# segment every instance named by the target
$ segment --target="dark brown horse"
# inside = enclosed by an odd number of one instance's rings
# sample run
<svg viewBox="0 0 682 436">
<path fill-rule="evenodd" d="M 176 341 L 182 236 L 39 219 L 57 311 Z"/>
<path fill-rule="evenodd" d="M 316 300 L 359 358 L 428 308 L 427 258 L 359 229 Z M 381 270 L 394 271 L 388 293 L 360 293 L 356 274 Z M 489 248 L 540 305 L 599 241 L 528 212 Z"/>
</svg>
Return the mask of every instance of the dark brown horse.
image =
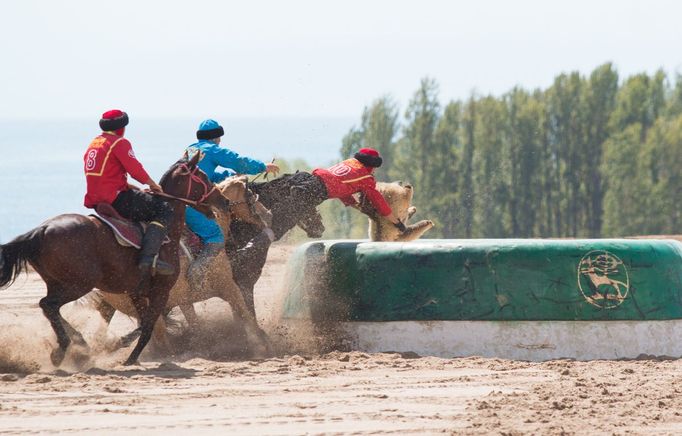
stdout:
<svg viewBox="0 0 682 436">
<path fill-rule="evenodd" d="M 28 263 L 35 269 L 47 285 L 47 296 L 41 299 L 39 304 L 57 336 L 59 347 L 51 353 L 52 362 L 57 366 L 61 363 L 72 340 L 77 343 L 86 344 L 82 337 L 60 314 L 60 307 L 79 298 L 96 288 L 112 293 L 128 293 L 140 316 L 141 324 L 141 334 L 136 345 L 125 364 L 129 365 L 135 363 L 151 336 L 155 322 L 165 307 L 170 290 L 177 279 L 177 274 L 165 276 L 143 276 L 137 268 L 138 250 L 119 246 L 112 231 L 96 218 L 75 214 L 68 214 L 55 217 L 4 245 L 0 245 L 0 288 L 10 285 Z M 184 158 L 177 162 L 165 173 L 160 182 L 166 196 L 176 198 L 169 200 L 175 210 L 168 234 L 171 241 L 162 247 L 160 256 L 179 270 L 178 246 L 184 223 L 185 203 L 196 205 L 205 213 L 209 213 L 210 205 L 225 210 L 228 206 L 227 201 L 197 166 L 200 156 L 198 152 L 190 159 Z"/>
<path fill-rule="evenodd" d="M 249 183 L 249 188 L 259 196 L 259 201 L 272 212 L 272 223 L 271 227 L 277 241 L 281 238 L 290 230 L 297 225 L 305 231 L 309 238 L 320 238 L 325 229 L 322 219 L 315 206 L 292 196 L 290 190 L 293 185 L 292 174 L 285 174 L 280 177 L 267 182 L 255 183 Z M 234 280 L 239 285 L 247 305 L 252 314 L 256 317 L 254 299 L 254 287 L 261 275 L 267 256 L 269 245 L 253 246 L 246 250 L 244 248 L 251 240 L 257 236 L 260 230 L 252 225 L 235 220 L 231 225 L 231 232 L 232 238 L 228 239 L 226 246 L 232 266 Z"/>
</svg>

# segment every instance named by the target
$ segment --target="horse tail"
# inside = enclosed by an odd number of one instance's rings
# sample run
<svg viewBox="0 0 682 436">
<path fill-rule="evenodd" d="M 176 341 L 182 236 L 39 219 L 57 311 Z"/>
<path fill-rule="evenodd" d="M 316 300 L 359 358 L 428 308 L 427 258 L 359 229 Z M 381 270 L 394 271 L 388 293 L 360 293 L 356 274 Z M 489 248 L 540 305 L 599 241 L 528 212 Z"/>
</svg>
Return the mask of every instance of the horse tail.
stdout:
<svg viewBox="0 0 682 436">
<path fill-rule="evenodd" d="M 44 229 L 43 227 L 39 227 L 17 237 L 6 244 L 0 246 L 0 289 L 4 289 L 12 284 L 21 272 L 25 270 L 29 261 L 34 260 L 39 253 Z"/>
</svg>

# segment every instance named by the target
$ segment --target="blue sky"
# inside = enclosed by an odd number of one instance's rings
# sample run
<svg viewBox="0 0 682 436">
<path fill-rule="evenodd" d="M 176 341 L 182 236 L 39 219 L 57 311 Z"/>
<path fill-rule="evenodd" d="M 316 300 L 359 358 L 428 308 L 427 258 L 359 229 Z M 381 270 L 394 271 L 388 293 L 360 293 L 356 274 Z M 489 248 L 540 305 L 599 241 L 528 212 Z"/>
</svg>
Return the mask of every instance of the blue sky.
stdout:
<svg viewBox="0 0 682 436">
<path fill-rule="evenodd" d="M 500 94 L 519 84 L 528 88 L 548 86 L 558 72 L 578 70 L 586 74 L 602 62 L 613 61 L 622 76 L 662 68 L 672 76 L 682 70 L 680 43 L 682 39 L 682 2 L 653 0 L 645 1 L 528 1 L 320 1 L 173 1 L 11 0 L 3 3 L 0 19 L 0 118 L 79 118 L 96 116 L 109 107 L 119 107 L 138 117 L 358 117 L 364 105 L 384 94 L 392 94 L 403 109 L 422 77 L 429 75 L 441 83 L 441 100 L 465 98 L 472 92 Z"/>
</svg>

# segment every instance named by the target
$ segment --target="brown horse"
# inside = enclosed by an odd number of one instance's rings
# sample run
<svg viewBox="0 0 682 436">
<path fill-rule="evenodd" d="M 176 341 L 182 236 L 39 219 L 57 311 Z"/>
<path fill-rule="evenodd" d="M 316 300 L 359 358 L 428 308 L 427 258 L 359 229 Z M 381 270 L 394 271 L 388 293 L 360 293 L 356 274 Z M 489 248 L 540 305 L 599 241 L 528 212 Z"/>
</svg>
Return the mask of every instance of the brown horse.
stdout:
<svg viewBox="0 0 682 436">
<path fill-rule="evenodd" d="M 204 271 L 199 271 L 190 279 L 187 274 L 190 261 L 186 255 L 181 255 L 179 277 L 170 292 L 166 305 L 166 311 L 179 305 L 190 327 L 196 327 L 198 319 L 193 307 L 193 303 L 203 301 L 213 297 L 218 297 L 229 303 L 235 320 L 239 320 L 240 335 L 246 337 L 245 326 L 256 334 L 264 347 L 269 350 L 267 336 L 259 326 L 256 319 L 247 306 L 239 288 L 233 279 L 233 270 L 223 250 Z M 217 185 L 217 189 L 230 201 L 230 212 L 216 211 L 216 219 L 227 239 L 230 235 L 230 224 L 236 220 L 251 225 L 262 231 L 267 226 L 261 217 L 263 212 L 269 214 L 268 209 L 259 210 L 262 205 L 256 201 L 257 197 L 247 189 L 245 176 L 228 178 Z M 85 298 L 86 302 L 94 305 L 106 322 L 110 322 L 116 310 L 120 311 L 129 316 L 138 317 L 128 296 L 95 289 Z M 154 337 L 156 344 L 168 350 L 170 348 L 163 315 L 157 321 L 154 331 Z M 122 338 L 118 345 L 127 346 L 139 333 L 139 329 L 136 330 Z"/>
<path fill-rule="evenodd" d="M 50 354 L 54 366 L 60 365 L 72 340 L 78 343 L 86 344 L 81 335 L 63 319 L 59 311 L 62 306 L 83 296 L 95 287 L 112 293 L 128 293 L 141 319 L 141 332 L 138 342 L 125 363 L 129 365 L 135 363 L 151 336 L 155 322 L 165 307 L 170 290 L 179 275 L 155 276 L 143 275 L 137 268 L 137 250 L 119 245 L 112 231 L 96 218 L 75 214 L 65 214 L 50 219 L 34 229 L 0 247 L 0 289 L 12 283 L 28 263 L 35 269 L 47 285 L 47 296 L 41 299 L 39 304 L 57 336 L 59 347 Z M 174 212 L 168 235 L 171 241 L 162 247 L 160 256 L 178 271 L 179 263 L 178 251 L 180 238 L 184 224 L 185 203 L 196 205 L 205 213 L 210 213 L 209 205 L 226 210 L 228 202 L 197 166 L 200 156 L 197 152 L 191 159 L 184 158 L 177 162 L 165 173 L 160 182 L 166 196 L 174 198 L 171 202 Z"/>
</svg>

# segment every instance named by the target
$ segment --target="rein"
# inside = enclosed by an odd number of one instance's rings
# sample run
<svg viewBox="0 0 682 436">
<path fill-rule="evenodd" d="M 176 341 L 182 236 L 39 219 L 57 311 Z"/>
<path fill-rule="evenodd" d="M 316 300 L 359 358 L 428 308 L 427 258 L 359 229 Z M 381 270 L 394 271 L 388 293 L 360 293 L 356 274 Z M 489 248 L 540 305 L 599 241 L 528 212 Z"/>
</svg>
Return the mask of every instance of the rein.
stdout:
<svg viewBox="0 0 682 436">
<path fill-rule="evenodd" d="M 267 182 L 268 176 L 268 175 L 267 171 L 263 171 L 254 177 L 251 181 L 252 182 L 253 182 L 257 181 L 260 177 L 264 176 L 264 178 Z M 275 162 L 275 158 L 273 158 L 271 162 L 272 163 L 274 163 Z"/>
</svg>

